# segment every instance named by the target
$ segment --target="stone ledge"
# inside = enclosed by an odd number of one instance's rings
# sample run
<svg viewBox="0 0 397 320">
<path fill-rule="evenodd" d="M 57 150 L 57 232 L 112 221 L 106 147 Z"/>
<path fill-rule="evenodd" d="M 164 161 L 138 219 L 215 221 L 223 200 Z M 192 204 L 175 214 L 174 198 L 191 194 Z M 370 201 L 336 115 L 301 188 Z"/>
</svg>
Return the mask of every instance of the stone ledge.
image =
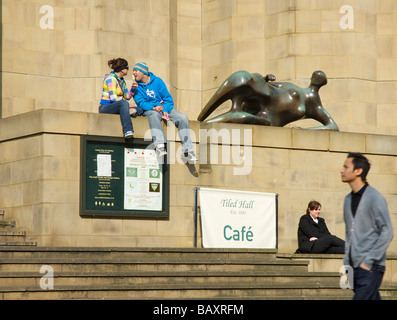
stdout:
<svg viewBox="0 0 397 320">
<path fill-rule="evenodd" d="M 277 258 L 297 259 L 343 259 L 344 254 L 318 254 L 300 253 L 277 253 Z"/>
<path fill-rule="evenodd" d="M 213 131 L 211 143 L 223 143 L 216 138 L 222 133 L 228 133 L 231 138 L 233 130 L 240 130 L 240 136 L 239 144 L 244 144 L 244 129 L 252 130 L 252 146 L 287 149 L 341 152 L 345 153 L 349 151 L 392 156 L 397 155 L 397 136 L 380 135 L 318 130 L 299 129 L 283 127 L 270 127 L 262 126 L 224 123 L 202 124 L 197 121 L 190 121 L 190 127 L 192 131 L 192 139 L 195 144 L 199 142 L 201 130 Z M 11 117 L 0 119 L 0 141 L 10 140 L 42 133 L 53 133 L 75 135 L 98 135 L 118 137 L 122 137 L 120 120 L 118 115 L 102 114 L 60 110 L 43 109 Z M 132 118 L 136 138 L 151 138 L 147 117 L 143 117 Z M 175 126 L 169 122 L 162 125 L 170 141 L 180 141 Z"/>
<path fill-rule="evenodd" d="M 10 140 L 42 133 L 52 133 L 75 134 L 87 134 L 87 113 L 55 110 L 42 109 L 6 118 L 0 119 L 0 141 Z"/>
<path fill-rule="evenodd" d="M 240 144 L 244 143 L 244 129 L 252 129 L 252 147 L 258 147 L 303 150 L 324 151 L 344 153 L 349 152 L 360 152 L 370 154 L 386 155 L 393 156 L 397 155 L 397 136 L 393 136 L 372 134 L 343 132 L 338 131 L 318 130 L 302 129 L 283 127 L 271 127 L 255 125 L 248 125 L 228 123 L 212 123 L 210 124 L 200 124 L 200 129 L 213 130 L 212 138 L 216 138 L 216 131 L 220 137 L 221 130 L 229 132 L 231 138 L 233 130 L 241 130 L 240 137 Z M 214 139 L 212 143 L 218 142 Z M 223 140 L 219 139 L 219 143 Z"/>
<path fill-rule="evenodd" d="M 92 113 L 47 109 L 42 109 L 6 118 L 0 119 L 0 141 L 10 140 L 42 133 L 54 133 L 74 135 L 96 135 L 118 137 L 122 137 L 122 130 L 119 115 Z M 132 118 L 136 138 L 144 138 L 146 133 L 146 138 L 151 138 L 148 121 L 145 117 Z M 164 132 L 172 133 L 175 138 L 170 141 L 180 141 L 175 127 L 170 121 L 167 125 L 163 123 Z M 197 134 L 192 136 L 193 143 L 198 141 L 199 133 L 198 134 L 199 122 L 190 122 L 191 130 Z M 174 134 L 171 130 L 175 130 Z"/>
</svg>

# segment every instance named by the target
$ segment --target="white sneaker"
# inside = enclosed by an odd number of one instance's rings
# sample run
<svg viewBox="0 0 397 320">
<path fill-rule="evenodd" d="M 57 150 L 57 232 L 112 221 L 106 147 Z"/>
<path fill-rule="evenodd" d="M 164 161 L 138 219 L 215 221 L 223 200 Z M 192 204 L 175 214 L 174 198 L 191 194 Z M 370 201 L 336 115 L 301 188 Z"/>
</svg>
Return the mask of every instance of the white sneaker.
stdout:
<svg viewBox="0 0 397 320">
<path fill-rule="evenodd" d="M 131 131 L 127 131 L 124 135 L 125 140 L 126 139 L 130 139 L 133 138 L 133 132 Z"/>
<path fill-rule="evenodd" d="M 182 157 L 181 157 L 183 161 L 188 161 L 186 162 L 190 163 L 198 161 L 198 159 L 195 154 L 194 152 L 184 152 L 186 153 L 182 154 Z"/>
<path fill-rule="evenodd" d="M 134 107 L 130 107 L 130 116 L 135 118 L 136 116 L 137 118 L 137 113 L 138 113 L 137 109 Z"/>
<path fill-rule="evenodd" d="M 156 153 L 157 153 L 159 157 L 163 157 L 163 156 L 167 155 L 167 151 L 166 151 L 165 147 L 157 147 L 156 149 Z"/>
</svg>

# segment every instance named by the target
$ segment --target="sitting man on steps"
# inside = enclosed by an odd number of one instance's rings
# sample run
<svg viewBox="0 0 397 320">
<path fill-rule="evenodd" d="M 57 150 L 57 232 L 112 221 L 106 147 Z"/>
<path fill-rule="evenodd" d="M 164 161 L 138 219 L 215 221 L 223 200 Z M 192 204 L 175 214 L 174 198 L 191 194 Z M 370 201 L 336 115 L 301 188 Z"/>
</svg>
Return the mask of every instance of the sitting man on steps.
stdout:
<svg viewBox="0 0 397 320">
<path fill-rule="evenodd" d="M 163 156 L 167 154 L 165 146 L 166 142 L 166 138 L 161 123 L 162 119 L 170 120 L 176 125 L 182 144 L 183 153 L 182 160 L 190 162 L 197 161 L 194 151 L 190 135 L 189 121 L 186 115 L 175 109 L 173 99 L 166 86 L 163 80 L 150 72 L 146 63 L 137 63 L 133 69 L 133 74 L 138 85 L 135 91 L 134 99 L 138 107 L 144 110 L 143 115 L 148 117 L 151 131 L 158 155 Z"/>
</svg>

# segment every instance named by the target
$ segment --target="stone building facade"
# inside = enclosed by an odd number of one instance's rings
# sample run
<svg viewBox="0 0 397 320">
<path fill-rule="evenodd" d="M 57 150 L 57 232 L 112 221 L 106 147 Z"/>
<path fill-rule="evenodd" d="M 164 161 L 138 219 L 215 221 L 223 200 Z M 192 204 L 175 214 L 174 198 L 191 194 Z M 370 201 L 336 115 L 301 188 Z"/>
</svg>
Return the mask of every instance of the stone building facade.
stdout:
<svg viewBox="0 0 397 320">
<path fill-rule="evenodd" d="M 384 193 L 389 203 L 393 223 L 397 226 L 397 161 L 397 23 L 397 1 L 390 0 L 106 0 L 2 0 L 2 32 L 0 148 L 0 206 L 41 245 L 64 246 L 101 245 L 190 247 L 193 240 L 193 188 L 199 186 L 279 193 L 279 250 L 292 253 L 296 248 L 296 226 L 310 199 L 316 199 L 323 204 L 323 214 L 332 232 L 344 238 L 342 210 L 343 197 L 350 189 L 340 182 L 339 170 L 348 151 L 358 151 L 367 153 L 373 164 L 369 179 L 370 183 Z M 170 217 L 168 221 L 81 219 L 79 215 L 80 135 L 122 136 L 119 116 L 97 114 L 102 87 L 103 75 L 108 72 L 107 61 L 115 57 L 124 57 L 131 65 L 143 60 L 155 74 L 163 78 L 175 100 L 177 109 L 189 115 L 198 153 L 200 124 L 195 119 L 215 91 L 231 73 L 241 70 L 263 74 L 273 73 L 279 81 L 288 81 L 303 87 L 308 86 L 313 70 L 323 70 L 328 78 L 328 84 L 319 90 L 323 104 L 338 125 L 341 132 L 298 130 L 293 126 L 307 127 L 318 124 L 311 120 L 304 120 L 281 128 L 235 125 L 215 125 L 215 130 L 252 129 L 252 170 L 246 176 L 233 176 L 233 164 L 204 166 L 197 164 L 197 177 L 179 163 L 171 165 Z M 139 118 L 134 122 L 137 137 L 143 138 L 148 129 L 147 119 Z M 394 240 L 389 253 L 397 253 L 397 244 Z M 225 103 L 217 112 L 230 108 L 230 103 Z"/>
</svg>

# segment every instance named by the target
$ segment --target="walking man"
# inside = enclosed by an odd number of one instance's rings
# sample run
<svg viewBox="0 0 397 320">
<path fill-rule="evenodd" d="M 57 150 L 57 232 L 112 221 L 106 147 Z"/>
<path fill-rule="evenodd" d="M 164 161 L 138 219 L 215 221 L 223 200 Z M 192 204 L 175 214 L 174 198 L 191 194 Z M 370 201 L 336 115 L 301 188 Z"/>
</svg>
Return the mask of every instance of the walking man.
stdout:
<svg viewBox="0 0 397 320">
<path fill-rule="evenodd" d="M 353 191 L 345 197 L 344 206 L 344 218 L 346 226 L 346 231 L 344 265 L 350 265 L 354 271 L 354 300 L 380 300 L 381 298 L 378 290 L 381 284 L 385 270 L 386 260 L 386 251 L 394 235 L 387 204 L 385 198 L 375 189 L 368 184 L 366 177 L 370 169 L 370 164 L 367 158 L 360 153 L 349 153 L 341 171 L 341 177 L 342 181 L 348 183 Z"/>
</svg>

